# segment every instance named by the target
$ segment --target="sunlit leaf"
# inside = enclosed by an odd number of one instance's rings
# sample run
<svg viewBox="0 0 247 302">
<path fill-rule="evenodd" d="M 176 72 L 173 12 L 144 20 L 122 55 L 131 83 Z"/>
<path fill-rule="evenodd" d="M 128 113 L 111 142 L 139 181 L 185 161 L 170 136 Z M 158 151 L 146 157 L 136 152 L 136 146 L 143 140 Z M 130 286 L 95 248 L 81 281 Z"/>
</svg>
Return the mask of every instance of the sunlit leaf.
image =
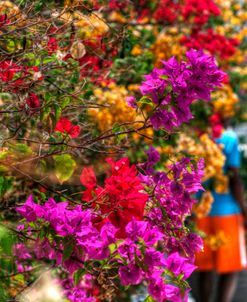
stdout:
<svg viewBox="0 0 247 302">
<path fill-rule="evenodd" d="M 76 163 L 72 157 L 68 154 L 64 154 L 62 155 L 57 155 L 53 157 L 55 162 L 55 173 L 60 183 L 62 183 L 68 180 L 72 175 L 76 167 Z"/>
</svg>

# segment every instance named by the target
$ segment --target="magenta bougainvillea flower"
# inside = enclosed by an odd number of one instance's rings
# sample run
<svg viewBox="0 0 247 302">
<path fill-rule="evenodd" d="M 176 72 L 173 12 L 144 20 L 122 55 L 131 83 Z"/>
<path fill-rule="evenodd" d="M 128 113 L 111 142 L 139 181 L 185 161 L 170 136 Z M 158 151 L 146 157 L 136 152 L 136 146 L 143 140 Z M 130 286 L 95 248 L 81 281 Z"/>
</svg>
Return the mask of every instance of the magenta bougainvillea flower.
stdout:
<svg viewBox="0 0 247 302">
<path fill-rule="evenodd" d="M 200 99 L 206 101 L 210 101 L 210 93 L 218 87 L 220 86 L 225 77 L 225 73 L 219 70 L 214 58 L 206 54 L 202 51 L 197 51 L 192 49 L 186 52 L 187 61 L 178 62 L 175 57 L 170 58 L 167 62 L 163 61 L 163 69 L 154 69 L 150 74 L 145 75 L 145 79 L 140 86 L 140 91 L 143 96 L 149 99 L 153 103 L 155 108 L 150 115 L 150 121 L 155 129 L 163 128 L 169 132 L 170 132 L 179 127 L 182 123 L 187 122 L 192 118 L 190 107 L 193 101 Z M 130 102 L 128 97 L 127 103 Z"/>
</svg>

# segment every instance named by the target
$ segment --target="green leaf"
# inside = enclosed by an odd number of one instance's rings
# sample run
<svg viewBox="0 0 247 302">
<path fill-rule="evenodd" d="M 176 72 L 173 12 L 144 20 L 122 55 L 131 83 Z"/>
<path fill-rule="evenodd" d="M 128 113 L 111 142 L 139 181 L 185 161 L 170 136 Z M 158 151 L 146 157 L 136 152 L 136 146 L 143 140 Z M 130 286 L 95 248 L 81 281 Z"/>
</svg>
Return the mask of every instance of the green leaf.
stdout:
<svg viewBox="0 0 247 302">
<path fill-rule="evenodd" d="M 5 160 L 7 158 L 8 154 L 8 152 L 6 151 L 1 151 L 0 154 L 0 160 Z"/>
<path fill-rule="evenodd" d="M 154 107 L 154 105 L 151 99 L 145 96 L 143 96 L 138 102 L 142 104 L 143 105 L 148 105 L 152 107 Z"/>
<path fill-rule="evenodd" d="M 119 134 L 125 130 L 123 126 L 121 126 L 117 123 L 115 123 L 112 128 L 112 132 L 115 133 L 116 137 L 114 138 L 116 138 L 116 142 L 119 143 L 124 139 L 125 139 L 126 135 L 127 134 Z"/>
<path fill-rule="evenodd" d="M 51 111 L 51 107 L 48 107 L 46 106 L 42 108 L 40 112 L 40 120 L 44 123 L 46 123 L 47 119 L 48 118 Z"/>
<path fill-rule="evenodd" d="M 112 131 L 113 133 L 117 133 L 123 131 L 122 125 L 121 127 L 119 123 L 114 123 L 112 127 Z"/>
<path fill-rule="evenodd" d="M 3 196 L 6 192 L 12 188 L 12 183 L 13 179 L 10 177 L 8 177 L 0 176 L 0 196 Z"/>
<path fill-rule="evenodd" d="M 155 302 L 155 301 L 151 296 L 147 296 L 143 302 Z"/>
<path fill-rule="evenodd" d="M 57 122 L 61 116 L 61 111 L 62 113 L 60 106 L 58 104 L 54 104 L 54 108 L 55 118 L 56 124 Z"/>
<path fill-rule="evenodd" d="M 0 286 L 0 302 L 4 302 L 7 301 L 8 296 L 7 293 L 3 287 L 4 286 Z"/>
<path fill-rule="evenodd" d="M 63 109 L 70 104 L 71 100 L 71 97 L 63 97 L 62 101 L 61 102 L 61 108 Z"/>
<path fill-rule="evenodd" d="M 25 283 L 25 279 L 23 274 L 18 274 L 14 276 L 14 279 L 23 285 Z"/>
<path fill-rule="evenodd" d="M 57 61 L 57 58 L 55 54 L 50 55 L 52 56 L 48 56 L 43 59 L 43 64 L 45 64 L 52 63 Z"/>
<path fill-rule="evenodd" d="M 67 260 L 71 255 L 73 251 L 74 247 L 74 242 L 70 240 L 68 242 L 68 238 L 67 240 L 66 238 L 67 242 L 65 242 L 63 253 L 63 261 Z"/>
<path fill-rule="evenodd" d="M 15 236 L 9 231 L 4 227 L 2 226 L 0 226 L 0 248 L 5 254 L 10 255 L 12 254 L 12 245 L 14 244 L 15 240 Z"/>
<path fill-rule="evenodd" d="M 18 143 L 12 146 L 11 147 L 12 151 L 14 151 L 18 157 L 23 155 L 28 156 L 32 154 L 32 150 L 29 146 L 25 144 Z"/>
<path fill-rule="evenodd" d="M 52 100 L 53 96 L 51 93 L 46 91 L 43 96 L 43 97 L 45 101 L 49 101 Z"/>
<path fill-rule="evenodd" d="M 74 274 L 73 278 L 75 286 L 76 285 L 77 285 L 83 276 L 84 274 L 85 276 L 86 271 L 83 269 L 78 269 Z"/>
<path fill-rule="evenodd" d="M 171 85 L 167 85 L 164 90 L 164 94 L 166 95 L 170 93 L 172 90 L 172 86 Z"/>
<path fill-rule="evenodd" d="M 10 38 L 8 39 L 6 39 L 5 42 L 5 49 L 9 52 L 11 53 L 17 50 L 17 46 L 15 40 L 14 40 Z"/>
<path fill-rule="evenodd" d="M 77 84 L 79 81 L 80 74 L 78 70 L 74 71 L 74 72 L 71 77 L 70 82 L 73 84 Z"/>
<path fill-rule="evenodd" d="M 55 162 L 55 173 L 57 177 L 61 184 L 65 181 L 67 181 L 72 175 L 76 167 L 76 163 L 72 157 L 68 154 L 63 154 L 65 155 L 57 155 L 53 157 Z"/>
<path fill-rule="evenodd" d="M 28 66 L 38 66 L 40 65 L 40 61 L 36 54 L 28 52 L 29 53 L 24 54 L 24 58 L 28 60 L 27 62 Z"/>
<path fill-rule="evenodd" d="M 88 99 L 92 96 L 93 96 L 93 91 L 92 90 L 88 90 L 84 93 L 83 97 L 85 97 L 83 98 L 87 100 Z"/>
</svg>

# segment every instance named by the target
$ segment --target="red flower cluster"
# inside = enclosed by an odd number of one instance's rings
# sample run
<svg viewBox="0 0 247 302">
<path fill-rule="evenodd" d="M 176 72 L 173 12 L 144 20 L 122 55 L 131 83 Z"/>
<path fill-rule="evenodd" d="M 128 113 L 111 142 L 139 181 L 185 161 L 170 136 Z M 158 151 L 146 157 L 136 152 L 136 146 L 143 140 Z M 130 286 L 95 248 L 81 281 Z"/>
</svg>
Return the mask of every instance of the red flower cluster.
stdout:
<svg viewBox="0 0 247 302">
<path fill-rule="evenodd" d="M 101 224 L 109 221 L 119 229 L 117 235 L 120 239 L 125 236 L 125 227 L 132 219 L 139 220 L 143 218 L 145 204 L 148 198 L 147 194 L 143 192 L 143 187 L 140 180 L 137 176 L 137 171 L 134 165 L 130 166 L 128 158 L 123 158 L 116 162 L 109 158 L 107 160 L 111 167 L 111 176 L 106 179 L 103 187 L 97 186 L 96 179 L 92 167 L 84 168 L 80 178 L 83 185 L 87 188 L 81 199 L 88 202 L 93 200 L 92 205 L 93 208 L 99 207 L 102 213 L 105 217 Z"/>
<path fill-rule="evenodd" d="M 8 60 L 0 62 L 0 79 L 4 82 L 9 82 L 13 80 L 14 76 L 17 72 L 22 72 L 22 67 L 16 64 L 13 61 Z M 20 79 L 17 81 L 20 82 Z"/>
<path fill-rule="evenodd" d="M 71 137 L 72 138 L 76 138 L 80 133 L 81 129 L 79 125 L 73 125 L 71 121 L 65 118 L 60 118 L 55 127 L 55 131 L 63 133 L 65 133 Z"/>
<path fill-rule="evenodd" d="M 123 9 L 127 7 L 128 5 L 128 1 L 111 0 L 109 0 L 108 7 L 111 9 Z"/>
<path fill-rule="evenodd" d="M 19 65 L 18 65 L 14 62 L 11 60 L 7 60 L 0 62 L 0 80 L 5 83 L 5 89 L 6 91 L 11 90 L 16 91 L 16 90 L 28 87 L 32 82 L 38 81 L 43 79 L 43 76 L 40 74 L 39 69 L 37 66 L 30 67 Z"/>
<path fill-rule="evenodd" d="M 155 11 L 153 15 L 154 19 L 155 19 L 158 21 L 168 23 L 172 23 L 176 20 L 178 15 L 180 12 L 180 6 L 178 3 L 174 3 L 174 1 L 168 0 L 160 0 L 162 1 L 158 1 L 158 6 Z"/>
<path fill-rule="evenodd" d="M 182 10 L 182 14 L 185 20 L 192 16 L 194 17 L 193 22 L 199 25 L 202 25 L 208 22 L 210 15 L 219 16 L 221 13 L 220 9 L 217 6 L 212 0 L 186 0 Z"/>
<path fill-rule="evenodd" d="M 41 103 L 39 98 L 38 97 L 35 93 L 30 93 L 28 98 L 26 99 L 26 103 L 29 107 L 31 109 L 36 109 L 40 107 L 40 103 Z"/>
<path fill-rule="evenodd" d="M 227 59 L 233 55 L 235 54 L 236 48 L 239 44 L 239 40 L 231 38 L 226 38 L 225 36 L 218 34 L 213 31 L 213 29 L 209 29 L 205 32 L 202 32 L 197 30 L 193 30 L 191 35 L 189 36 L 183 36 L 181 39 L 181 43 L 189 49 L 191 48 L 199 50 L 202 49 L 209 50 L 210 54 L 219 56 L 221 60 Z"/>
</svg>

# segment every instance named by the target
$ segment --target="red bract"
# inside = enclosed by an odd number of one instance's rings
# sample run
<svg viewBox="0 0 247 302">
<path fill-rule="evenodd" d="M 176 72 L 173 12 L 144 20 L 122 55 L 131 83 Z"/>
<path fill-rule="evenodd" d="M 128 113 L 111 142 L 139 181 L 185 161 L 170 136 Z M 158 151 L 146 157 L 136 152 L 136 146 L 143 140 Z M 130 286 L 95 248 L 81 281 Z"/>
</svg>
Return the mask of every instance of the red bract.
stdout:
<svg viewBox="0 0 247 302">
<path fill-rule="evenodd" d="M 40 107 L 40 103 L 41 103 L 39 98 L 38 97 L 35 93 L 30 93 L 28 98 L 26 100 L 26 104 L 32 109 L 36 109 Z"/>
<path fill-rule="evenodd" d="M 222 83 L 227 84 L 229 84 L 229 75 L 226 73 L 224 78 L 223 79 Z"/>
<path fill-rule="evenodd" d="M 207 50 L 213 55 L 218 55 L 222 60 L 230 58 L 234 54 L 236 50 L 236 46 L 238 46 L 239 42 L 237 39 L 229 39 L 219 34 L 215 33 L 212 29 L 208 29 L 206 32 L 202 32 L 197 30 L 193 30 L 190 36 L 183 36 L 181 40 L 181 43 L 187 47 L 188 49 L 193 48 L 198 50 L 203 49 Z"/>
<path fill-rule="evenodd" d="M 105 79 L 108 71 L 112 64 L 113 64 L 112 57 L 116 56 L 118 52 L 116 47 L 112 45 L 110 47 L 103 43 L 101 37 L 99 36 L 96 41 L 84 40 L 83 43 L 88 50 L 86 54 L 83 57 L 79 59 L 79 63 L 81 67 L 80 74 L 81 79 L 86 77 L 90 77 L 90 80 L 95 83 L 99 82 L 99 77 L 103 78 Z M 92 54 L 90 50 L 95 50 Z M 102 55 L 94 54 L 98 52 Z"/>
<path fill-rule="evenodd" d="M 1 14 L 0 17 L 0 28 L 6 25 L 10 24 L 10 20 L 8 19 L 6 14 Z"/>
<path fill-rule="evenodd" d="M 224 128 L 222 124 L 222 120 L 220 115 L 216 113 L 215 113 L 209 117 L 209 124 L 211 125 L 212 129 L 212 135 L 214 139 L 216 139 L 220 137 L 224 129 Z"/>
<path fill-rule="evenodd" d="M 215 139 L 219 138 L 222 134 L 224 130 L 224 127 L 222 125 L 218 124 L 219 125 L 214 125 L 212 128 L 212 137 Z"/>
<path fill-rule="evenodd" d="M 80 178 L 81 183 L 86 187 L 90 188 L 94 188 L 95 187 L 97 183 L 96 182 L 96 177 L 92 167 L 91 166 L 89 167 L 85 167 L 82 172 Z"/>
<path fill-rule="evenodd" d="M 33 79 L 31 80 L 36 81 L 40 81 L 44 79 L 44 77 L 41 73 L 38 66 L 31 66 L 33 67 L 28 67 L 27 70 L 27 75 L 32 76 Z"/>
<path fill-rule="evenodd" d="M 81 127 L 77 125 L 73 125 L 71 121 L 65 118 L 60 118 L 60 119 L 57 123 L 55 129 L 55 131 L 68 134 L 71 138 L 76 138 L 80 133 Z"/>
<path fill-rule="evenodd" d="M 16 91 L 28 87 L 34 82 L 42 80 L 44 78 L 39 70 L 40 69 L 36 66 L 29 67 L 21 65 L 18 65 L 11 60 L 5 60 L 7 61 L 0 62 L 0 80 L 5 83 L 4 88 L 7 91 Z"/>
<path fill-rule="evenodd" d="M 17 72 L 21 72 L 22 71 L 22 67 L 16 64 L 13 61 L 7 60 L 6 61 L 0 62 L 0 79 L 4 82 L 9 82 L 13 80 L 14 76 Z"/>
<path fill-rule="evenodd" d="M 105 218 L 103 221 L 101 219 L 101 224 L 109 221 L 119 229 L 117 233 L 118 238 L 125 237 L 125 227 L 132 219 L 141 220 L 143 217 L 145 205 L 148 198 L 147 194 L 143 192 L 143 186 L 137 175 L 137 171 L 134 165 L 130 166 L 128 158 L 123 158 L 116 162 L 110 158 L 106 160 L 111 165 L 111 176 L 106 179 L 104 187 L 96 186 L 94 173 L 91 168 L 84 169 L 81 178 L 82 184 L 88 188 L 84 193 L 82 199 L 89 202 L 95 194 L 95 200 L 92 204 L 93 208 L 99 207 Z"/>
<path fill-rule="evenodd" d="M 111 9 L 122 9 L 126 8 L 127 4 L 128 6 L 128 1 L 111 0 L 110 0 L 108 4 L 108 7 Z"/>
<path fill-rule="evenodd" d="M 58 50 L 58 43 L 56 39 L 57 38 L 51 37 L 48 42 L 47 45 L 47 47 L 49 55 L 50 55 Z"/>
<path fill-rule="evenodd" d="M 194 20 L 193 21 L 197 24 L 202 25 L 208 22 L 208 18 L 212 15 L 215 16 L 219 16 L 221 13 L 220 9 L 217 6 L 212 0 L 186 0 L 182 12 L 183 18 L 187 19 L 192 16 L 194 16 Z"/>
<path fill-rule="evenodd" d="M 141 21 L 150 15 L 150 10 L 148 8 L 144 8 L 140 13 L 140 14 L 137 19 L 138 22 L 143 22 Z"/>
</svg>

